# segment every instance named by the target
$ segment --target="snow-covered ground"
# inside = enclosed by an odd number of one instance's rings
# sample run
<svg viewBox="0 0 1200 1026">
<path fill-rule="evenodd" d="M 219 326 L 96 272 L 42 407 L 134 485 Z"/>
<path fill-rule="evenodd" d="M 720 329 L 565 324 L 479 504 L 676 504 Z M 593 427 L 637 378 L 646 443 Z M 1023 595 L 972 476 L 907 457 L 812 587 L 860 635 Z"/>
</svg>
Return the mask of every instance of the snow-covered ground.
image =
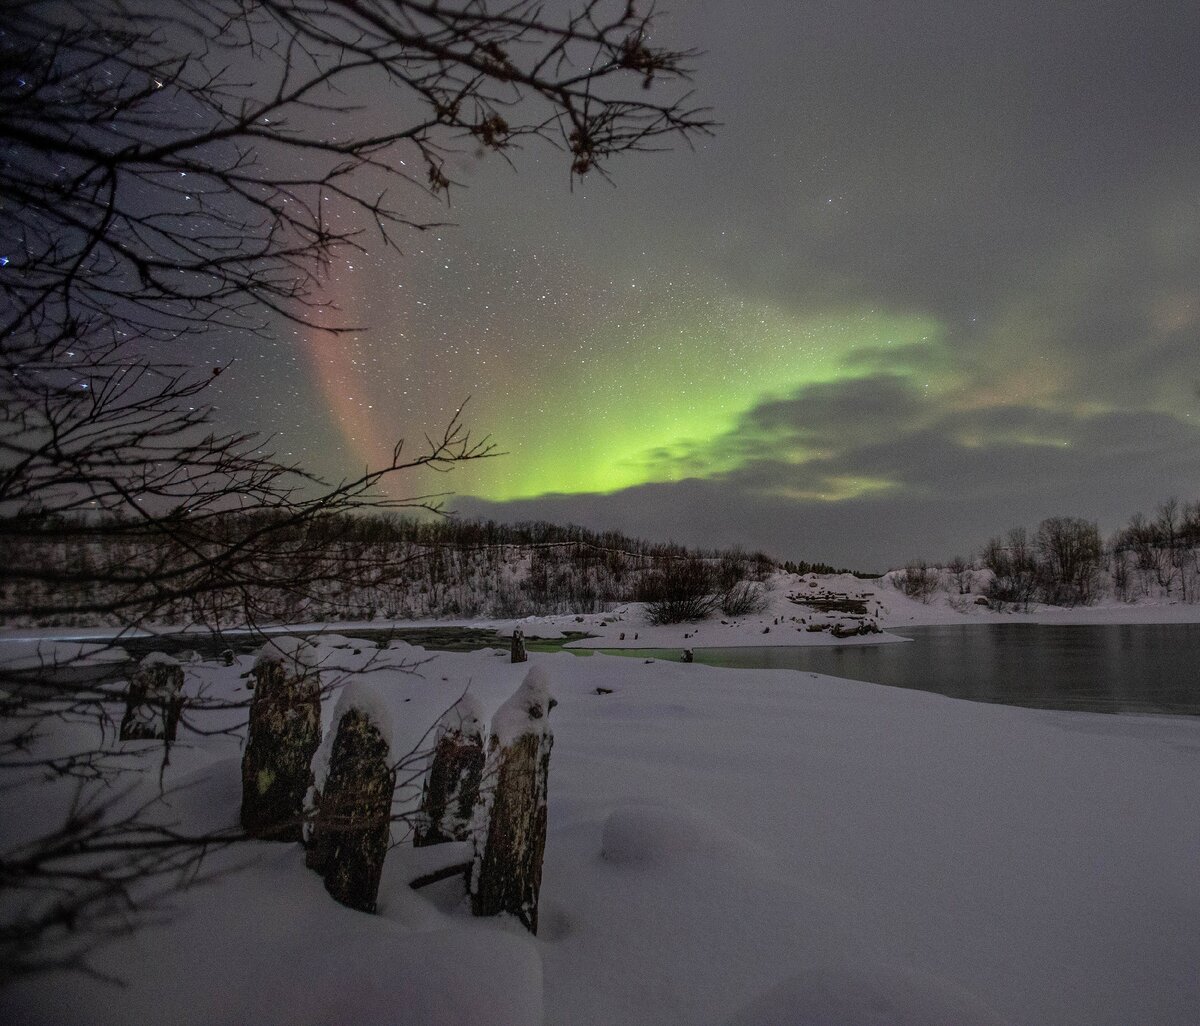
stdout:
<svg viewBox="0 0 1200 1026">
<path fill-rule="evenodd" d="M 420 630 L 458 627 L 495 630 L 506 638 L 519 627 L 527 638 L 560 639 L 573 631 L 591 636 L 568 644 L 570 648 L 654 649 L 683 650 L 688 648 L 892 643 L 903 639 L 887 633 L 835 637 L 835 626 L 845 633 L 866 622 L 880 628 L 975 623 L 1127 624 L 1200 623 L 1200 603 L 1185 603 L 1169 597 L 1148 597 L 1132 604 L 1106 596 L 1091 606 L 1060 607 L 1034 604 L 1028 612 L 996 611 L 981 603 L 978 591 L 963 595 L 940 587 L 925 601 L 908 597 L 894 584 L 895 572 L 880 579 L 863 579 L 848 575 L 791 574 L 780 571 L 771 575 L 763 586 L 764 609 L 745 616 L 729 616 L 717 611 L 701 622 L 655 626 L 649 622 L 644 603 L 625 603 L 603 613 L 532 616 L 516 619 L 472 618 L 341 621 L 336 624 L 306 623 L 228 631 L 230 635 L 280 632 Z M 80 648 L 47 646 L 47 639 L 90 642 L 113 635 L 112 628 L 101 627 L 37 629 L 0 627 L 0 661 L 22 658 L 40 650 L 39 659 L 62 663 Z M 803 604 L 805 599 L 841 597 L 861 600 L 865 614 L 824 611 Z M 161 632 L 175 635 L 187 629 L 163 626 Z M 148 637 L 145 630 L 128 633 L 127 638 Z M 207 628 L 190 628 L 199 636 L 207 635 Z M 108 659 L 116 662 L 125 657 L 119 653 Z"/>
<path fill-rule="evenodd" d="M 999 612 L 978 603 L 979 594 L 960 595 L 941 590 L 934 592 L 927 602 L 908 597 L 888 579 L 862 579 L 849 575 L 796 575 L 779 572 L 766 581 L 764 610 L 747 616 L 731 617 L 716 613 L 701 622 L 654 626 L 647 621 L 644 604 L 632 603 L 602 614 L 531 617 L 515 621 L 477 621 L 479 625 L 495 627 L 505 636 L 519 626 L 528 637 L 558 638 L 565 631 L 584 631 L 593 637 L 570 643 L 570 648 L 658 649 L 887 643 L 904 640 L 886 632 L 889 628 L 950 624 L 995 623 L 1110 624 L 1200 623 L 1200 603 L 1187 604 L 1165 599 L 1148 599 L 1135 604 L 1106 599 L 1090 606 L 1062 607 L 1033 605 L 1028 612 Z M 813 596 L 842 596 L 863 601 L 867 619 L 886 633 L 839 638 L 830 633 L 836 624 L 848 630 L 865 618 L 813 609 L 802 602 Z"/>
<path fill-rule="evenodd" d="M 388 855 L 377 916 L 355 913 L 332 902 L 294 844 L 248 843 L 214 858 L 211 867 L 242 867 L 176 899 L 169 917 L 97 952 L 95 966 L 126 981 L 120 988 L 81 976 L 38 976 L 0 995 L 0 1022 L 26 1024 L 400 1024 L 756 1024 L 1111 1026 L 1193 1026 L 1200 1021 L 1200 801 L 1200 719 L 1051 712 L 987 705 L 792 671 L 730 671 L 694 664 L 560 653 L 529 657 L 548 672 L 557 698 L 540 934 L 531 938 L 513 921 L 472 919 L 454 879 L 414 893 L 406 884 L 423 859 L 402 843 Z M 394 644 L 367 676 L 390 708 L 399 749 L 412 746 L 468 686 L 490 717 L 528 671 L 497 651 L 431 654 Z M 172 750 L 167 815 L 196 831 L 237 823 L 240 739 L 190 735 Z M 67 791 L 46 785 L 0 794 L 0 833 L 49 827 Z M 247 656 L 232 667 L 190 663 L 188 686 L 243 696 Z M 348 669 L 372 657 L 325 640 L 322 655 Z M 884 596 L 885 622 L 912 614 L 899 594 Z M 400 672 L 398 662 L 431 656 L 418 677 Z"/>
<path fill-rule="evenodd" d="M 906 596 L 884 578 L 877 592 L 884 606 L 879 622 L 881 627 L 982 623 L 1037 623 L 1067 625 L 1200 623 L 1200 603 L 1183 603 L 1176 598 L 1147 597 L 1135 602 L 1124 602 L 1106 595 L 1093 604 L 1067 607 L 1033 603 L 1028 611 L 997 611 L 977 603 L 979 594 L 962 595 L 941 590 L 935 591 L 928 602 Z"/>
</svg>

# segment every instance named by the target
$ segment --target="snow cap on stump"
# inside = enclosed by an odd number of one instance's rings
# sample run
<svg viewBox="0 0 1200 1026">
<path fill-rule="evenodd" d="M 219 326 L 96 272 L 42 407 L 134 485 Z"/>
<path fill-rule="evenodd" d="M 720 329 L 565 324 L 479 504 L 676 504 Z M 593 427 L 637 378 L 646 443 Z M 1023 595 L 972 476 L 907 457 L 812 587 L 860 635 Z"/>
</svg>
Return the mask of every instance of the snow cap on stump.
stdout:
<svg viewBox="0 0 1200 1026">
<path fill-rule="evenodd" d="M 516 692 L 500 706 L 492 720 L 490 735 L 493 744 L 509 745 L 523 734 L 530 733 L 540 736 L 552 734 L 548 720 L 548 713 L 558 703 L 551 695 L 549 676 L 543 666 L 534 666 L 528 672 Z"/>
<path fill-rule="evenodd" d="M 467 691 L 440 718 L 435 729 L 435 742 L 448 733 L 457 733 L 466 736 L 483 736 L 485 723 L 481 704 L 474 694 Z"/>
<path fill-rule="evenodd" d="M 285 673 L 291 676 L 303 676 L 316 669 L 318 664 L 316 648 L 305 638 L 290 636 L 279 636 L 268 639 L 256 655 L 254 666 L 256 673 L 264 664 L 273 662 L 281 664 Z"/>
</svg>

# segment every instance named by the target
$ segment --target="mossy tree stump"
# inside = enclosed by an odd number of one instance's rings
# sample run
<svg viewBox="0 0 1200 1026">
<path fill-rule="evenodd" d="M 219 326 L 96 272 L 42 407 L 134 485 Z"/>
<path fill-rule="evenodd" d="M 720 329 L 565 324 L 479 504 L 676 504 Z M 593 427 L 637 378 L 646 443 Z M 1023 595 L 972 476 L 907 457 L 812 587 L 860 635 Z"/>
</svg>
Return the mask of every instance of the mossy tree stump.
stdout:
<svg viewBox="0 0 1200 1026">
<path fill-rule="evenodd" d="M 548 770 L 553 738 L 548 722 L 549 710 L 557 703 L 550 697 L 548 680 L 542 667 L 533 667 L 515 694 L 500 707 L 492 722 L 484 780 L 473 828 L 473 856 L 469 884 L 473 914 L 483 916 L 511 912 L 535 935 L 538 923 L 538 904 L 547 826 L 547 796 Z"/>
<path fill-rule="evenodd" d="M 184 679 L 183 668 L 177 660 L 162 653 L 154 652 L 147 655 L 133 673 L 126 696 L 126 709 L 119 728 L 121 740 L 146 739 L 174 741 L 183 703 L 182 691 Z"/>
<path fill-rule="evenodd" d="M 321 741 L 320 678 L 315 666 L 313 647 L 299 639 L 281 638 L 267 644 L 256 659 L 254 692 L 250 708 L 248 737 L 242 763 L 241 825 L 251 835 L 265 840 L 301 841 L 304 799 L 312 781 L 311 760 Z"/>
<path fill-rule="evenodd" d="M 370 913 L 375 911 L 379 883 L 390 840 L 391 811 L 395 781 L 388 730 L 367 707 L 339 704 L 328 774 L 316 796 L 314 817 L 305 863 L 322 874 L 326 889 L 335 900 L 351 908 Z"/>
</svg>

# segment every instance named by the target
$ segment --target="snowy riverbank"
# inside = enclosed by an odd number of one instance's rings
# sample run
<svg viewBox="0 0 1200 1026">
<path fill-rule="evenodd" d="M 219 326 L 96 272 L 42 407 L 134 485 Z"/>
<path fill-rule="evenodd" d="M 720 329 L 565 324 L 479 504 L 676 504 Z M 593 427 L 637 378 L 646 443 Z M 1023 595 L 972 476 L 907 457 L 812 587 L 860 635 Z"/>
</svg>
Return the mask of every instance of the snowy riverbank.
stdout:
<svg viewBox="0 0 1200 1026">
<path fill-rule="evenodd" d="M 885 632 L 896 627 L 981 623 L 1128 624 L 1200 623 L 1200 605 L 1160 599 L 1129 603 L 1107 600 L 1090 606 L 1060 607 L 1034 605 L 1026 612 L 998 611 L 978 603 L 978 594 L 960 595 L 937 591 L 926 602 L 906 596 L 887 579 L 862 579 L 847 575 L 799 575 L 776 573 L 767 581 L 764 610 L 747 616 L 726 617 L 718 613 L 700 622 L 655 626 L 648 621 L 644 604 L 630 603 L 604 615 L 532 617 L 517 621 L 482 621 L 507 636 L 518 625 L 527 636 L 555 638 L 570 630 L 586 631 L 591 637 L 568 644 L 572 648 L 654 648 L 759 647 L 889 643 L 904 639 L 889 633 L 836 637 L 834 627 L 850 630 L 866 619 Z M 865 617 L 817 609 L 803 603 L 816 596 L 841 597 L 862 602 Z"/>
<path fill-rule="evenodd" d="M 294 844 L 247 843 L 211 863 L 244 868 L 178 898 L 167 925 L 149 927 L 97 953 L 96 966 L 127 981 L 123 989 L 82 977 L 43 976 L 0 996 L 0 1020 L 25 1023 L 382 1024 L 727 1024 L 808 1023 L 1128 1025 L 1192 1026 L 1200 1011 L 1200 908 L 1194 879 L 1200 836 L 1200 722 L 1189 718 L 1105 716 L 998 707 L 796 672 L 732 671 L 669 662 L 533 653 L 557 692 L 541 932 L 535 940 L 514 924 L 470 918 L 453 879 L 416 893 L 406 887 L 404 847 L 388 855 L 378 916 L 357 915 L 331 902 Z M 468 685 L 491 714 L 526 672 L 498 651 L 432 654 L 394 644 L 369 674 L 391 708 L 400 744 L 411 746 Z M 240 738 L 187 735 L 172 749 L 167 816 L 196 831 L 237 823 Z M 3 795 L 5 833 L 50 826 L 67 786 L 40 785 Z M 243 657 L 234 667 L 192 663 L 187 687 L 244 696 Z M 325 645 L 329 663 L 350 669 L 373 655 Z M 396 662 L 430 656 L 417 677 L 399 672 Z"/>
<path fill-rule="evenodd" d="M 862 579 L 849 575 L 800 575 L 776 572 L 763 583 L 763 609 L 749 615 L 729 616 L 717 611 L 700 622 L 663 625 L 651 624 L 644 603 L 626 603 L 603 613 L 532 616 L 516 619 L 476 618 L 343 621 L 336 623 L 304 623 L 226 631 L 231 638 L 269 633 L 369 632 L 465 629 L 494 631 L 507 638 L 519 627 L 527 638 L 560 640 L 575 632 L 590 636 L 567 644 L 568 648 L 660 649 L 861 644 L 884 644 L 904 640 L 894 633 L 855 633 L 866 623 L 883 631 L 909 626 L 986 623 L 1121 624 L 1200 623 L 1200 604 L 1153 597 L 1132 604 L 1108 598 L 1090 606 L 1059 607 L 1034 604 L 1027 612 L 998 611 L 979 603 L 979 594 L 960 595 L 937 589 L 926 601 L 907 597 L 889 578 Z M 112 636 L 113 628 L 0 628 L 0 658 L 22 658 L 52 640 L 90 642 Z M 861 613 L 820 608 L 844 600 L 859 604 Z M 158 629 L 167 635 L 187 633 L 183 628 L 164 626 Z M 136 631 L 125 637 L 150 637 L 149 631 Z M 199 638 L 208 631 L 192 628 Z M 817 607 L 806 603 L 817 599 Z"/>
</svg>

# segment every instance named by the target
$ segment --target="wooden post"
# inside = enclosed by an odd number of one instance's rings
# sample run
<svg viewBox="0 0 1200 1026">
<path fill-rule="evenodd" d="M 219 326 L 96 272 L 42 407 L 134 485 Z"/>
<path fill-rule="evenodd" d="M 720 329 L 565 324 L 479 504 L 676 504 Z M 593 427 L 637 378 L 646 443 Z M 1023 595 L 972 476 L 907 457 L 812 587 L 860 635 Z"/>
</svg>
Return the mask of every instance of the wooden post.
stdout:
<svg viewBox="0 0 1200 1026">
<path fill-rule="evenodd" d="M 426 846 L 452 841 L 463 841 L 470 838 L 472 821 L 485 761 L 482 712 L 475 697 L 469 693 L 463 695 L 442 717 L 436 728 L 433 753 L 423 788 L 418 819 L 414 832 L 414 846 Z"/>
<path fill-rule="evenodd" d="M 305 863 L 323 874 L 326 889 L 335 900 L 351 908 L 370 913 L 375 911 L 379 883 L 390 840 L 391 809 L 396 776 L 392 762 L 389 717 L 369 686 L 355 681 L 344 690 L 334 714 L 335 728 L 327 775 L 316 794 L 316 808 Z"/>
<path fill-rule="evenodd" d="M 473 829 L 473 858 L 469 883 L 473 914 L 483 916 L 511 912 L 535 935 L 538 922 L 538 904 L 547 825 L 547 790 L 549 761 L 553 738 L 547 715 L 556 702 L 549 694 L 549 682 L 543 667 L 533 666 L 516 692 L 499 708 L 492 722 L 485 773 Z"/>
<path fill-rule="evenodd" d="M 511 663 L 521 663 L 526 662 L 528 657 L 522 628 L 515 628 L 512 636 L 511 651 Z"/>
<path fill-rule="evenodd" d="M 259 654 L 254 668 L 255 686 L 250 708 L 249 729 L 242 765 L 243 794 L 241 812 L 241 825 L 253 836 L 265 839 L 297 841 L 302 839 L 303 800 L 312 780 L 311 760 L 321 741 L 320 683 L 313 647 L 301 639 L 283 637 L 269 641 Z"/>
<path fill-rule="evenodd" d="M 132 675 L 126 698 L 126 710 L 121 722 L 119 735 L 122 740 L 151 739 L 174 741 L 182 706 L 183 668 L 177 660 L 161 652 L 151 652 L 143 659 Z"/>
</svg>

